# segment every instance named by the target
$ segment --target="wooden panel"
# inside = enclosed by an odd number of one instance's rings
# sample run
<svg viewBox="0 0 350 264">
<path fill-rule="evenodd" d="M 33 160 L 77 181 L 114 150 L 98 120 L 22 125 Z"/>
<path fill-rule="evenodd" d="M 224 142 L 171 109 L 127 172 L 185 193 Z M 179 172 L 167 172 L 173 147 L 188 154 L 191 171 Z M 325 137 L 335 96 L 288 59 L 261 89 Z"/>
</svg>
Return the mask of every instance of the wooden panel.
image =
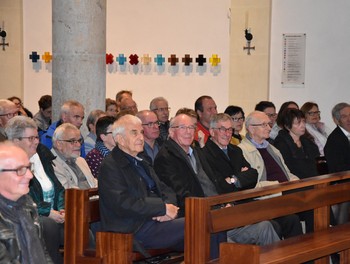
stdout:
<svg viewBox="0 0 350 264">
<path fill-rule="evenodd" d="M 230 264 L 234 263 L 237 264 L 241 263 L 258 264 L 259 262 L 260 247 L 259 246 L 251 245 L 247 245 L 231 243 L 221 243 L 220 246 L 220 258 L 219 263 L 222 264 Z"/>
<path fill-rule="evenodd" d="M 338 226 L 300 236 L 290 238 L 277 243 L 261 247 L 261 251 L 260 262 L 268 264 L 285 263 L 301 263 L 311 259 L 315 259 L 350 248 L 350 223 Z"/>
<path fill-rule="evenodd" d="M 217 232 L 229 229 L 233 227 L 238 227 L 253 223 L 259 222 L 268 219 L 272 219 L 281 216 L 309 210 L 314 208 L 318 208 L 350 200 L 350 183 L 345 183 L 341 184 L 333 185 L 326 188 L 308 190 L 301 192 L 296 192 L 278 197 L 241 204 L 228 208 L 224 208 L 210 211 L 211 224 L 210 228 L 211 232 Z M 273 210 L 269 210 L 269 208 L 273 208 Z"/>
</svg>

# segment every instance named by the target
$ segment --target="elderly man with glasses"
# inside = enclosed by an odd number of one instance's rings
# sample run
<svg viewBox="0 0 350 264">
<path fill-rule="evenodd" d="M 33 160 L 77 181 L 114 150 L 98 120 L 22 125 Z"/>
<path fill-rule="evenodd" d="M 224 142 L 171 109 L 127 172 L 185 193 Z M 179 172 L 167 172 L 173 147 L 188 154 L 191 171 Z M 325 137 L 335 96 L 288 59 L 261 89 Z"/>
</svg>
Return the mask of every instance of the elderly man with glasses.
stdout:
<svg viewBox="0 0 350 264">
<path fill-rule="evenodd" d="M 163 140 L 159 137 L 160 133 L 160 123 L 157 118 L 157 115 L 153 112 L 149 110 L 144 110 L 139 112 L 135 115 L 142 121 L 142 125 L 144 130 L 144 150 L 141 154 L 140 152 L 140 157 L 141 157 L 147 161 L 150 165 L 153 165 L 155 157 L 156 157 L 163 142 Z"/>
<path fill-rule="evenodd" d="M 46 250 L 42 239 L 42 229 L 40 224 L 36 205 L 28 194 L 29 190 L 29 184 L 33 176 L 30 170 L 31 167 L 27 153 L 22 149 L 8 142 L 2 142 L 0 145 L 0 229 L 1 236 L 0 243 L 0 263 L 53 263 Z"/>
<path fill-rule="evenodd" d="M 89 167 L 84 158 L 80 157 L 80 152 L 82 141 L 80 130 L 75 126 L 69 123 L 65 123 L 56 128 L 52 138 L 53 146 L 52 153 L 57 157 L 53 161 L 55 173 L 57 177 L 65 189 L 70 188 L 88 189 L 90 188 L 97 187 L 97 180 L 93 176 Z"/>
<path fill-rule="evenodd" d="M 1 99 L 0 102 L 0 141 L 4 141 L 8 138 L 7 137 L 4 130 L 6 125 L 9 120 L 15 116 L 19 115 L 18 114 L 19 109 L 18 108 L 12 101 L 4 99 Z"/>
<path fill-rule="evenodd" d="M 150 110 L 154 112 L 157 116 L 158 120 L 160 123 L 160 136 L 161 140 L 165 141 L 168 137 L 169 131 L 168 133 L 170 123 L 169 118 L 170 106 L 169 108 L 168 101 L 163 97 L 155 97 L 150 103 Z"/>
</svg>

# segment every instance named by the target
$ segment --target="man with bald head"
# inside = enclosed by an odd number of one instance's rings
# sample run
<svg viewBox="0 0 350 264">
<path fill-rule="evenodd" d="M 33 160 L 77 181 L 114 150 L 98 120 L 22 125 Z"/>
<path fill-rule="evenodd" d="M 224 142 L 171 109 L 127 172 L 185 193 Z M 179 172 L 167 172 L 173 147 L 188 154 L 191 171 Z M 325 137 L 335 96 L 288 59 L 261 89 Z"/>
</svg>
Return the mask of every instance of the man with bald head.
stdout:
<svg viewBox="0 0 350 264">
<path fill-rule="evenodd" d="M 0 244 L 0 263 L 53 263 L 46 250 L 42 238 L 42 230 L 40 224 L 36 205 L 28 194 L 29 190 L 29 183 L 33 176 L 30 170 L 31 167 L 28 156 L 25 151 L 9 142 L 0 143 L 0 231 L 1 235 Z"/>
<path fill-rule="evenodd" d="M 254 111 L 248 115 L 245 122 L 245 126 L 247 130 L 247 137 L 238 145 L 242 150 L 244 156 L 251 166 L 258 171 L 258 179 L 257 188 L 275 183 L 293 180 L 298 180 L 299 178 L 290 172 L 284 161 L 284 160 L 280 152 L 266 140 L 269 139 L 271 129 L 270 125 L 270 119 L 264 112 L 258 111 Z"/>
<path fill-rule="evenodd" d="M 5 99 L 1 99 L 0 102 L 0 142 L 6 140 L 7 137 L 6 136 L 4 129 L 8 121 L 15 116 L 19 115 L 18 114 L 19 109 L 18 108 L 12 101 Z"/>
<path fill-rule="evenodd" d="M 144 143 L 144 130 L 141 120 L 137 117 L 128 114 L 119 118 L 114 124 L 112 130 L 112 134 L 117 145 L 107 157 L 102 161 L 99 178 L 99 189 L 101 220 L 102 230 L 110 232 L 133 233 L 137 245 L 142 245 L 145 249 L 154 248 L 172 248 L 183 252 L 184 245 L 184 218 L 178 218 L 178 209 L 174 192 L 159 180 L 152 167 L 138 157 L 138 154 L 143 151 Z"/>
<path fill-rule="evenodd" d="M 141 120 L 143 129 L 144 129 L 144 150 L 140 155 L 140 157 L 144 159 L 152 165 L 153 165 L 154 160 L 162 144 L 162 141 L 160 137 L 159 138 L 160 132 L 160 128 L 159 130 L 160 123 L 157 118 L 156 114 L 152 111 L 148 110 L 144 110 L 139 112 L 135 115 Z"/>
</svg>

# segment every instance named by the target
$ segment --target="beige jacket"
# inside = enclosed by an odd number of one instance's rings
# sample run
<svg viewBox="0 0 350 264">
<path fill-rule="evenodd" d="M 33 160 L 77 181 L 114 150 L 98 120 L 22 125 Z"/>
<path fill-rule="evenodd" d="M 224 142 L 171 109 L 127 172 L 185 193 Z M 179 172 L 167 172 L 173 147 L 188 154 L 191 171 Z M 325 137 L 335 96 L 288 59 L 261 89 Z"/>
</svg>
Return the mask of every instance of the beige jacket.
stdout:
<svg viewBox="0 0 350 264">
<path fill-rule="evenodd" d="M 78 180 L 74 172 L 62 158 L 60 158 L 54 148 L 51 149 L 52 153 L 57 157 L 53 161 L 55 174 L 62 185 L 65 189 L 72 188 L 78 188 Z M 86 178 L 91 188 L 97 187 L 97 181 L 93 176 L 89 167 L 84 158 L 79 157 L 76 159 L 76 163 L 82 171 Z"/>
<path fill-rule="evenodd" d="M 273 184 L 277 184 L 279 181 L 266 181 L 266 170 L 263 159 L 260 153 L 254 145 L 245 137 L 238 146 L 242 149 L 245 159 L 250 163 L 251 167 L 256 169 L 258 172 L 258 181 L 256 187 L 261 187 Z M 281 168 L 287 177 L 289 181 L 298 180 L 300 179 L 295 175 L 290 172 L 279 150 L 270 144 L 269 144 L 267 148 L 268 151 L 272 156 Z"/>
</svg>

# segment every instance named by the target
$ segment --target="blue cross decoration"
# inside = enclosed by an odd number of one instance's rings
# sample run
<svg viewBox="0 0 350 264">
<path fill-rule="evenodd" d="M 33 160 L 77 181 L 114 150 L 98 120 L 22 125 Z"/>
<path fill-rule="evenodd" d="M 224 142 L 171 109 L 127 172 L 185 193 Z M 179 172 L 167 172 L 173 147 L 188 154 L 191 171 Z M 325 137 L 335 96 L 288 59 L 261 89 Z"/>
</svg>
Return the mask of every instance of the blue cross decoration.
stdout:
<svg viewBox="0 0 350 264">
<path fill-rule="evenodd" d="M 158 55 L 154 58 L 154 62 L 158 65 L 156 66 L 160 66 L 165 62 L 165 58 L 160 54 L 156 54 Z"/>
<path fill-rule="evenodd" d="M 126 58 L 124 55 L 125 54 L 119 54 L 117 58 L 116 57 L 116 61 L 117 61 L 119 65 L 124 65 L 127 59 Z"/>
<path fill-rule="evenodd" d="M 32 60 L 33 63 L 36 63 L 39 59 L 40 61 L 40 56 L 38 55 L 36 51 L 31 51 L 33 52 L 29 55 L 29 59 Z"/>
<path fill-rule="evenodd" d="M 203 54 L 199 54 L 197 58 L 196 59 L 197 64 L 198 62 L 198 66 L 203 66 L 204 64 L 205 62 L 206 64 L 206 59 Z"/>
</svg>

